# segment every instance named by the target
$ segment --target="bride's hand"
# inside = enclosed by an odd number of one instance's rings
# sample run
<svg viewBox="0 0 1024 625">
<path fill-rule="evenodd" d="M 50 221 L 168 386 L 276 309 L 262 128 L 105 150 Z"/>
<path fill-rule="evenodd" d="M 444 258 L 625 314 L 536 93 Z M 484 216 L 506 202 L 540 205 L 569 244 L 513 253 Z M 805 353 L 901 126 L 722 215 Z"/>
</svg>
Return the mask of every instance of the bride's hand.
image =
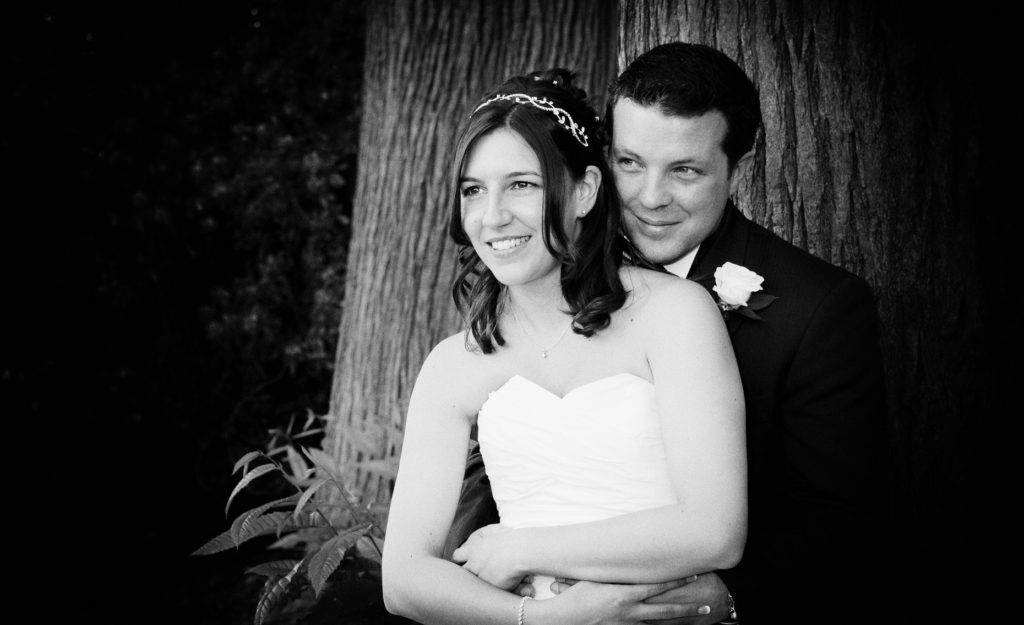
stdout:
<svg viewBox="0 0 1024 625">
<path fill-rule="evenodd" d="M 498 524 L 493 524 L 478 529 L 452 554 L 453 562 L 463 563 L 463 567 L 481 579 L 499 588 L 510 590 L 516 587 L 526 573 L 519 568 L 519 557 L 523 548 L 518 544 L 516 531 Z"/>
</svg>

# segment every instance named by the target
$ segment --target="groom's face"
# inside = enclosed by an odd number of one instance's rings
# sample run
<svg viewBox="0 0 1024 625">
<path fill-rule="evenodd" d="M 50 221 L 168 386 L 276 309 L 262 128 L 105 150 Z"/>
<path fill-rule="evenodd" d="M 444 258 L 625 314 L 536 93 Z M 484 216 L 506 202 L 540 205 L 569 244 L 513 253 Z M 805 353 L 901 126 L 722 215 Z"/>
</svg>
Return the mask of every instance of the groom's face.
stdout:
<svg viewBox="0 0 1024 625">
<path fill-rule="evenodd" d="M 678 260 L 697 247 L 720 223 L 729 195 L 732 178 L 727 157 L 721 146 L 728 127 L 725 118 L 718 110 L 694 117 L 667 116 L 658 108 L 642 106 L 626 97 L 615 104 L 613 112 L 613 135 L 610 156 L 610 165 L 623 204 L 623 222 L 633 243 L 654 263 L 668 264 Z"/>
</svg>

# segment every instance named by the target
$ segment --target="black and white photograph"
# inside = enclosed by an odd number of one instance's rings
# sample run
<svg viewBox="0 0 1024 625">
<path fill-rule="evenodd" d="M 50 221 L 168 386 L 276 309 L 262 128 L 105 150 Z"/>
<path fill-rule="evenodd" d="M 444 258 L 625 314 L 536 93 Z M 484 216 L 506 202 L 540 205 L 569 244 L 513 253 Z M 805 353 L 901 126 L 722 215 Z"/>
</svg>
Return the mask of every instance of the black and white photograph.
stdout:
<svg viewBox="0 0 1024 625">
<path fill-rule="evenodd" d="M 1012 558 L 1009 399 L 1020 336 L 1014 281 L 1010 156 L 993 151 L 996 126 L 1012 155 L 1016 105 L 1009 20 L 994 9 L 915 2 L 764 0 L 156 0 L 21 3 L 5 17 L 5 206 L 2 212 L 4 312 L 0 381 L 9 440 L 11 610 L 32 621 L 215 625 L 552 625 L 713 625 L 996 622 L 1015 614 L 1004 588 Z"/>
</svg>

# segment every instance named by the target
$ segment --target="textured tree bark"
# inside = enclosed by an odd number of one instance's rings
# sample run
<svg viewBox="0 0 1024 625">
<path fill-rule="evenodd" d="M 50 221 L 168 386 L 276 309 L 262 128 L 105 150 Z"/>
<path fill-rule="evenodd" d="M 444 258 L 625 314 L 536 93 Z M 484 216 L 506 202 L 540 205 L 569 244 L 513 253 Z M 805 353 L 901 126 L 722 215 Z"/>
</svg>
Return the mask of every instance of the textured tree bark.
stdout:
<svg viewBox="0 0 1024 625">
<path fill-rule="evenodd" d="M 450 197 L 447 170 L 458 127 L 480 95 L 509 76 L 558 65 L 579 71 L 582 86 L 603 101 L 604 87 L 614 75 L 615 5 L 611 1 L 563 0 L 552 2 L 521 0 L 487 3 L 469 0 L 388 0 L 368 4 L 359 166 L 344 305 L 324 450 L 339 462 L 349 488 L 367 502 L 388 502 L 408 398 L 420 365 L 434 344 L 459 326 L 449 292 L 456 253 L 445 232 Z"/>
<path fill-rule="evenodd" d="M 926 6 L 913 11 L 900 3 L 730 0 L 622 0 L 619 15 L 619 68 L 654 45 L 680 39 L 715 46 L 737 60 L 759 86 L 765 129 L 737 199 L 741 209 L 755 221 L 810 252 L 865 277 L 875 289 L 882 323 L 890 402 L 889 436 L 894 503 L 898 514 L 913 528 L 956 514 L 968 495 L 967 478 L 979 435 L 993 406 L 995 371 L 986 355 L 991 338 L 986 333 L 991 293 L 984 292 L 980 246 L 988 236 L 978 182 L 980 107 L 972 96 L 977 86 L 969 56 L 970 27 Z"/>
</svg>

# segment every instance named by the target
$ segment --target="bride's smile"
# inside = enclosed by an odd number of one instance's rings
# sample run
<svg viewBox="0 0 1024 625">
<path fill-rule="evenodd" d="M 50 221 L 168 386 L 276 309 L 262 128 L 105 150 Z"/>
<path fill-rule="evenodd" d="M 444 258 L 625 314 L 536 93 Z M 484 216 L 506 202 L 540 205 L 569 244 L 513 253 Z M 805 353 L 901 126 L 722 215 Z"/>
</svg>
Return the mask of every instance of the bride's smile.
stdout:
<svg viewBox="0 0 1024 625">
<path fill-rule="evenodd" d="M 508 129 L 500 128 L 481 137 L 470 151 L 460 183 L 462 225 L 476 252 L 499 281 L 506 285 L 517 286 L 541 280 L 557 280 L 560 264 L 543 244 L 545 190 L 541 165 L 535 153 L 520 135 Z"/>
<path fill-rule="evenodd" d="M 529 240 L 531 236 L 522 236 L 518 237 L 506 237 L 495 239 L 488 241 L 488 245 L 497 252 L 509 251 L 518 248 Z"/>
</svg>

